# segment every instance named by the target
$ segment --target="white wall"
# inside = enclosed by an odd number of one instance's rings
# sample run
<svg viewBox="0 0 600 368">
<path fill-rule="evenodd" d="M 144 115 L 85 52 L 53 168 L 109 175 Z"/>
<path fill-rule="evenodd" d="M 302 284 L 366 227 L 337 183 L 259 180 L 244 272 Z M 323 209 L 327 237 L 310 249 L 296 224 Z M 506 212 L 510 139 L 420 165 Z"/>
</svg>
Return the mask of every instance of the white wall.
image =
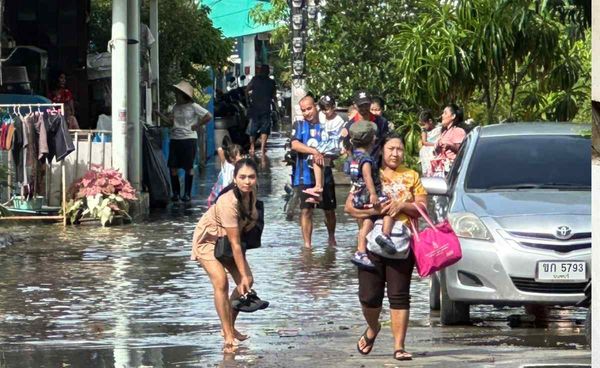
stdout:
<svg viewBox="0 0 600 368">
<path fill-rule="evenodd" d="M 255 70 L 256 64 L 255 62 L 256 58 L 256 54 L 254 46 L 254 41 L 255 35 L 252 35 L 243 37 L 242 52 L 242 67 L 241 74 L 244 75 L 247 67 L 250 69 L 250 74 L 246 76 L 246 85 L 250 80 L 255 74 Z"/>
</svg>

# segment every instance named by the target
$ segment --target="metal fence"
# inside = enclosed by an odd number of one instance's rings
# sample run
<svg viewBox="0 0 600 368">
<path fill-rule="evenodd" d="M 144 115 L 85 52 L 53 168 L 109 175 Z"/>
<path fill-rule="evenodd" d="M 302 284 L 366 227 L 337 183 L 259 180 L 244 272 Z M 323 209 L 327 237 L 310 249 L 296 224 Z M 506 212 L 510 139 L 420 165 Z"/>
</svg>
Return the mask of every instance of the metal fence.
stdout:
<svg viewBox="0 0 600 368">
<path fill-rule="evenodd" d="M 53 162 L 45 165 L 43 170 L 45 179 L 45 186 L 44 190 L 46 205 L 51 206 L 60 206 L 61 202 L 62 184 L 61 175 L 61 165 L 65 165 L 65 184 L 67 188 L 73 181 L 82 176 L 94 165 L 98 165 L 104 167 L 112 167 L 112 132 L 105 130 L 69 130 L 75 147 L 75 151 L 69 154 L 61 163 Z M 9 200 L 14 193 L 18 193 L 18 184 L 15 175 L 15 166 L 12 160 L 12 155 L 7 151 L 0 151 L 0 161 L 4 167 L 8 167 L 8 175 L 6 189 L 0 192 L 0 199 L 3 203 Z"/>
</svg>

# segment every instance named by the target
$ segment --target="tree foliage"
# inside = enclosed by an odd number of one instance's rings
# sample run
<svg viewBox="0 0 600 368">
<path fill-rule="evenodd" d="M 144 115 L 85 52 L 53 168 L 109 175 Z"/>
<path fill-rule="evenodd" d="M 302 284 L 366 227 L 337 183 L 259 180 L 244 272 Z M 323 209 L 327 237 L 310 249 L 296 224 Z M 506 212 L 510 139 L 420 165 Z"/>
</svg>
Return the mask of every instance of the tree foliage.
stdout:
<svg viewBox="0 0 600 368">
<path fill-rule="evenodd" d="M 393 118 L 401 118 L 424 107 L 439 111 L 447 102 L 455 102 L 467 107 L 467 114 L 482 123 L 522 120 L 570 120 L 587 117 L 578 115 L 588 104 L 583 101 L 590 96 L 589 80 L 591 56 L 590 23 L 590 0 L 549 0 L 534 2 L 523 0 L 387 0 L 358 0 L 350 2 L 343 0 L 321 2 L 319 22 L 311 25 L 308 35 L 307 58 L 308 86 L 315 94 L 332 93 L 347 103 L 355 90 L 363 88 L 385 98 Z M 273 10 L 257 11 L 255 17 L 260 22 L 282 23 L 282 27 L 275 32 L 274 40 L 280 42 L 289 55 L 289 12 L 286 0 L 272 0 Z"/>
<path fill-rule="evenodd" d="M 209 8 L 203 6 L 199 6 L 195 0 L 159 0 L 159 57 L 161 86 L 166 86 L 177 83 L 181 79 L 186 79 L 198 87 L 210 85 L 211 79 L 207 67 L 217 67 L 226 63 L 231 50 L 231 41 L 223 38 L 221 31 L 214 28 L 208 16 Z M 111 36 L 112 0 L 92 0 L 92 9 L 90 23 L 90 31 L 92 43 L 101 51 L 105 51 L 107 43 Z M 149 24 L 149 0 L 142 0 L 142 22 Z M 168 89 L 163 87 L 161 91 L 161 101 L 166 104 L 171 100 L 171 96 L 167 95 Z"/>
<path fill-rule="evenodd" d="M 291 37 L 291 32 L 287 21 L 290 16 L 290 10 L 287 0 L 271 0 L 269 10 L 260 2 L 256 7 L 250 11 L 250 15 L 257 24 L 280 24 L 281 26 L 277 27 L 271 32 L 270 43 L 272 50 L 270 50 L 269 63 L 272 68 L 272 72 L 279 85 L 289 87 L 291 82 L 291 47 L 290 43 Z"/>
<path fill-rule="evenodd" d="M 473 118 L 479 125 L 505 121 L 566 121 L 589 122 L 591 118 L 590 100 L 591 50 L 590 25 L 591 5 L 589 0 L 548 0 L 531 2 L 527 0 L 354 0 L 329 0 L 321 3 L 319 21 L 310 26 L 307 43 L 307 78 L 309 89 L 315 94 L 332 93 L 343 103 L 349 103 L 355 90 L 364 89 L 383 97 L 387 104 L 387 115 L 406 138 L 409 162 L 417 153 L 419 128 L 415 121 L 418 111 L 425 107 L 440 112 L 445 104 L 454 102 L 465 108 L 467 118 Z M 289 50 L 288 14 L 280 6 L 277 11 L 264 12 L 257 20 L 281 21 L 282 27 L 276 32 L 284 50 Z M 286 4 L 286 0 L 272 0 L 279 3 Z"/>
</svg>

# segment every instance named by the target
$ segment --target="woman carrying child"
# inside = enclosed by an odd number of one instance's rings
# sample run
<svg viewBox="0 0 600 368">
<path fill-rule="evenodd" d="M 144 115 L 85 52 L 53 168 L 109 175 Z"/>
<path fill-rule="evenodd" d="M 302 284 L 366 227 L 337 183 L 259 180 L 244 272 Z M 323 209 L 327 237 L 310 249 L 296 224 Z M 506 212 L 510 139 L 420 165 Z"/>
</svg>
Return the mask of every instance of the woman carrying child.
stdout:
<svg viewBox="0 0 600 368">
<path fill-rule="evenodd" d="M 377 128 L 373 122 L 363 120 L 352 124 L 349 129 L 349 134 L 352 151 L 346 166 L 346 172 L 350 177 L 352 188 L 352 207 L 358 209 L 365 209 L 377 207 L 387 199 L 383 195 L 379 172 L 377 165 L 378 160 L 369 154 L 375 141 Z M 373 270 L 374 266 L 367 254 L 367 236 L 374 228 L 374 218 L 358 219 L 359 225 L 358 247 L 351 261 L 360 268 Z M 389 216 L 385 216 L 383 234 L 376 238 L 379 245 L 389 253 L 395 253 L 395 247 L 384 234 L 390 234 L 393 226 L 393 219 Z"/>
<path fill-rule="evenodd" d="M 411 277 L 414 266 L 414 257 L 410 251 L 405 259 L 390 258 L 376 254 L 368 250 L 367 254 L 374 267 L 373 271 L 359 268 L 359 298 L 362 308 L 363 314 L 368 326 L 357 342 L 357 350 L 363 355 L 367 355 L 372 351 L 375 340 L 381 328 L 379 320 L 386 288 L 390 306 L 391 327 L 394 338 L 394 349 L 393 358 L 397 360 L 412 360 L 412 355 L 405 348 L 405 339 L 408 326 L 410 302 L 410 287 Z M 383 191 L 389 200 L 369 209 L 359 209 L 354 206 L 354 193 L 350 193 L 346 201 L 345 210 L 352 216 L 362 221 L 378 216 L 391 216 L 393 220 L 406 224 L 410 218 L 417 218 L 419 214 L 413 203 L 425 207 L 427 195 L 421 183 L 418 173 L 413 170 L 406 168 L 403 164 L 404 146 L 401 138 L 396 132 L 391 132 L 383 138 L 383 170 L 381 170 Z"/>
</svg>

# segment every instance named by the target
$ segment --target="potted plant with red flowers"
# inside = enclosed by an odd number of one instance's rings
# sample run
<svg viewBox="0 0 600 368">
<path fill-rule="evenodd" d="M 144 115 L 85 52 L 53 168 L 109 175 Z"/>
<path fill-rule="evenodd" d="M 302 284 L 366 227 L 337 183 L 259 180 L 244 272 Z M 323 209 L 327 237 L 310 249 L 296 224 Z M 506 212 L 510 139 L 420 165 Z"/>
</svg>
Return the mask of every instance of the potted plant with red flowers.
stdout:
<svg viewBox="0 0 600 368">
<path fill-rule="evenodd" d="M 117 218 L 123 218 L 131 221 L 129 213 L 129 205 L 131 201 L 137 200 L 135 190 L 119 171 L 112 169 L 105 169 L 98 165 L 92 165 L 92 168 L 82 177 L 73 182 L 69 190 L 69 201 L 66 207 L 66 215 L 68 220 L 73 224 L 80 223 L 82 219 L 88 218 L 100 220 L 102 226 L 113 224 Z"/>
</svg>

